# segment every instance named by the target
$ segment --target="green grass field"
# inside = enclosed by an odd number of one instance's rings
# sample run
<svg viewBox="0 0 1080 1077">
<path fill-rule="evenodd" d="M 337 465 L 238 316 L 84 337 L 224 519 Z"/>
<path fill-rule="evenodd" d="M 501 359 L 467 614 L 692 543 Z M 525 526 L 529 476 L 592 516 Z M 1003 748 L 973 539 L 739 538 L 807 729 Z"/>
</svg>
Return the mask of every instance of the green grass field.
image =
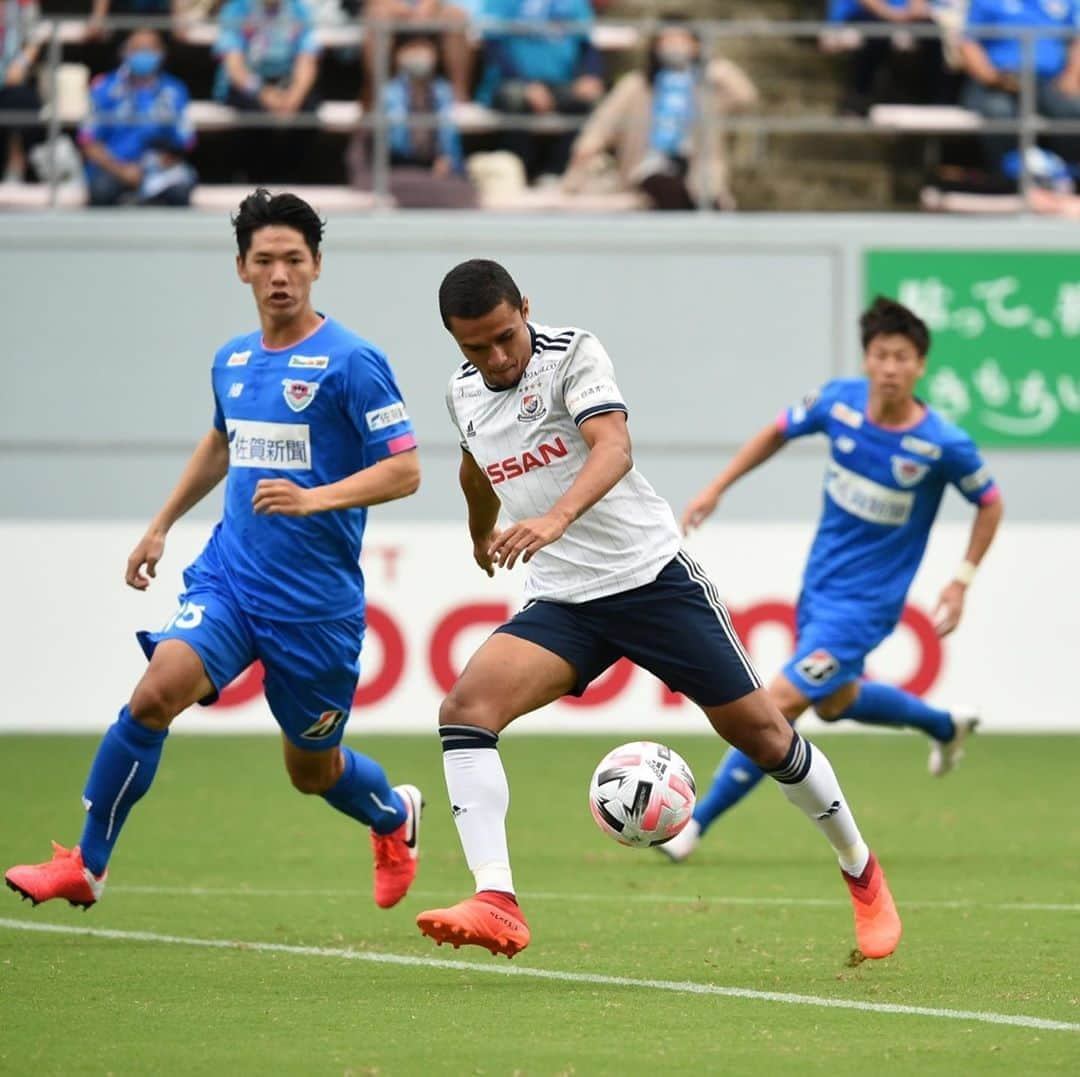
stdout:
<svg viewBox="0 0 1080 1077">
<path fill-rule="evenodd" d="M 417 911 L 464 897 L 472 888 L 447 806 L 436 738 L 372 737 L 367 746 L 398 780 L 415 781 L 427 796 L 421 868 L 413 893 L 394 910 L 380 911 L 371 903 L 368 837 L 355 823 L 289 788 L 272 738 L 198 738 L 172 737 L 154 788 L 131 817 L 113 861 L 106 899 L 88 913 L 54 903 L 33 909 L 5 889 L 0 896 L 0 1072 L 16 1074 L 639 1074 L 655 1071 L 769 1075 L 790 1067 L 806 1074 L 1080 1074 L 1080 823 L 1076 812 L 1077 740 L 1063 737 L 986 737 L 975 741 L 960 771 L 940 782 L 925 775 L 925 742 L 914 735 L 821 737 L 866 833 L 886 867 L 907 931 L 897 955 L 881 963 L 848 964 L 853 941 L 847 897 L 829 851 L 815 830 L 774 788 L 764 787 L 713 830 L 695 861 L 673 866 L 655 853 L 620 848 L 596 830 L 584 800 L 594 762 L 619 738 L 507 736 L 501 744 L 512 787 L 511 840 L 516 880 L 533 932 L 532 946 L 511 963 L 480 950 L 436 948 L 414 928 Z M 0 865 L 46 858 L 49 837 L 74 843 L 81 825 L 79 797 L 94 738 L 0 737 Z M 704 786 L 719 756 L 719 740 L 672 737 Z M 1000 1014 L 1069 1023 L 1071 1028 L 993 1023 Z M 695 984 L 787 997 L 695 992 Z M 890 1012 L 883 1004 L 926 1008 L 934 1013 Z M 59 925 L 60 932 L 27 931 L 30 926 Z"/>
</svg>

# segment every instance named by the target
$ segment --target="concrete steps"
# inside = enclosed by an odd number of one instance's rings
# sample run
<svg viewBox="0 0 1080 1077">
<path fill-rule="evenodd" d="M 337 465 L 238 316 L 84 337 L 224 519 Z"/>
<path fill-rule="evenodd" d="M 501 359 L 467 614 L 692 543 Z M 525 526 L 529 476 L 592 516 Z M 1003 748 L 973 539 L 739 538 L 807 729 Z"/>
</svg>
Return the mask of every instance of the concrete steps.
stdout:
<svg viewBox="0 0 1080 1077">
<path fill-rule="evenodd" d="M 919 146 L 910 138 L 901 145 L 894 139 L 871 135 L 757 134 L 741 133 L 733 139 L 733 184 L 741 210 L 819 211 L 887 210 L 911 207 L 922 156 Z M 842 90 L 847 57 L 824 54 L 816 42 L 805 38 L 724 38 L 717 45 L 722 54 L 740 64 L 754 80 L 761 94 L 760 114 L 786 117 L 834 115 Z M 821 19 L 824 7 L 820 0 L 670 0 L 617 0 L 603 12 L 610 16 L 648 17 L 674 10 L 696 18 L 784 21 Z"/>
</svg>

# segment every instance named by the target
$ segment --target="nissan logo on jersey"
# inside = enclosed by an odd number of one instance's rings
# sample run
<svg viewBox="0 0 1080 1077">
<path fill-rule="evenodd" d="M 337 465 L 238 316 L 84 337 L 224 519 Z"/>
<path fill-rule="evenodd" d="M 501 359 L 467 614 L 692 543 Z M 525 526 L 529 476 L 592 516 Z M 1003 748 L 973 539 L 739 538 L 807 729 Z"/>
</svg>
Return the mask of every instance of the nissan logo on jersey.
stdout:
<svg viewBox="0 0 1080 1077">
<path fill-rule="evenodd" d="M 519 456 L 509 457 L 486 466 L 485 471 L 493 485 L 518 477 L 529 471 L 547 466 L 552 460 L 567 456 L 568 449 L 561 437 L 556 437 L 553 443 L 543 442 L 533 451 L 527 451 Z"/>
</svg>

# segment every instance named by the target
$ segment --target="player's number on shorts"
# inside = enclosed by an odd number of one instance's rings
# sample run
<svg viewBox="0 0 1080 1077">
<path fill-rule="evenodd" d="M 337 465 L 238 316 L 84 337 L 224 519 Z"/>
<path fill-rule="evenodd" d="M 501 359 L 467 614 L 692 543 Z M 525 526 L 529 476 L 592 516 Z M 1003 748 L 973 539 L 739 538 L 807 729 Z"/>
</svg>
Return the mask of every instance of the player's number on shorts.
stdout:
<svg viewBox="0 0 1080 1077">
<path fill-rule="evenodd" d="M 195 628 L 202 623 L 205 606 L 195 603 L 189 602 L 182 604 L 170 620 L 161 631 L 166 632 L 175 627 L 182 630 Z"/>
</svg>

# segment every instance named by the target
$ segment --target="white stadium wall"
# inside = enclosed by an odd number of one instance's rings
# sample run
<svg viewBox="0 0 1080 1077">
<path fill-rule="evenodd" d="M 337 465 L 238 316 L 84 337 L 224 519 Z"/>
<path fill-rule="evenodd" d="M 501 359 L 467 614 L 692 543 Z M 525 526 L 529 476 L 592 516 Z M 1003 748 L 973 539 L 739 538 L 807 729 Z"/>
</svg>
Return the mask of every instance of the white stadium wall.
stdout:
<svg viewBox="0 0 1080 1077">
<path fill-rule="evenodd" d="M 132 633 L 164 624 L 174 612 L 182 567 L 197 554 L 209 531 L 204 523 L 181 523 L 173 532 L 157 579 L 147 594 L 134 593 L 121 582 L 126 555 L 144 526 L 141 521 L 103 523 L 26 521 L 0 524 L 0 546 L 8 569 L 0 641 L 7 677 L 0 709 L 0 732 L 98 732 L 110 722 L 145 665 Z M 901 629 L 872 656 L 867 669 L 873 677 L 910 686 L 937 702 L 978 704 L 988 731 L 1080 731 L 1080 714 L 1059 679 L 1080 653 L 1080 558 L 1080 525 L 1015 524 L 1005 528 L 971 591 L 964 622 L 954 637 L 939 643 L 929 624 L 936 594 L 962 556 L 967 527 L 947 523 L 936 530 Z M 434 732 L 441 692 L 487 633 L 520 605 L 521 569 L 489 579 L 473 566 L 463 525 L 373 522 L 363 556 L 371 611 L 351 732 Z M 781 666 L 790 645 L 790 619 L 811 527 L 799 524 L 709 526 L 687 544 L 715 580 L 764 677 Z M 698 710 L 641 670 L 626 666 L 604 676 L 581 703 L 560 702 L 518 723 L 519 731 L 693 732 L 708 728 Z M 274 732 L 255 670 L 236 681 L 217 706 L 194 710 L 178 721 L 177 731 Z"/>
<path fill-rule="evenodd" d="M 863 256 L 871 249 L 995 252 L 993 274 L 1003 273 L 1001 252 L 1075 252 L 1075 230 L 1057 220 L 964 220 L 925 216 L 645 215 L 608 219 L 421 213 L 330 218 L 317 305 L 382 345 L 391 357 L 419 435 L 425 480 L 418 495 L 374 510 L 365 561 L 372 611 L 354 730 L 433 730 L 441 688 L 488 631 L 518 604 L 518 574 L 488 581 L 470 563 L 456 484 L 458 449 L 444 411 L 444 383 L 459 358 L 438 320 L 434 295 L 444 271 L 467 256 L 500 258 L 516 274 L 541 322 L 586 325 L 607 345 L 629 404 L 636 464 L 677 510 L 753 431 L 823 379 L 858 371 L 857 319 L 868 285 Z M 216 346 L 253 324 L 250 294 L 235 279 L 231 234 L 225 214 L 105 213 L 7 216 L 0 231 L 6 408 L 0 424 L 0 456 L 6 479 L 0 538 L 5 575 L 0 634 L 5 691 L 0 701 L 0 731 L 104 728 L 144 666 L 132 632 L 164 623 L 171 613 L 182 567 L 197 551 L 220 507 L 219 493 L 207 498 L 173 534 L 161 576 L 147 596 L 123 588 L 125 557 L 210 421 L 209 363 Z M 1007 503 L 1003 532 L 973 590 L 965 625 L 940 648 L 926 628 L 935 595 L 962 555 L 972 508 L 949 494 L 903 629 L 872 657 L 871 673 L 924 690 L 934 701 L 978 703 L 994 730 L 1080 730 L 1080 716 L 1060 682 L 1080 653 L 1080 451 L 1024 445 L 985 453 Z M 808 442 L 790 447 L 727 495 L 719 524 L 688 545 L 711 570 L 765 677 L 776 671 L 789 645 L 787 624 L 819 500 L 826 447 Z M 561 703 L 521 723 L 521 729 L 703 730 L 704 720 L 645 674 L 621 668 L 580 705 Z M 247 679 L 215 709 L 184 716 L 180 729 L 272 730 L 254 679 Z M 1068 314 L 1068 336 L 1080 338 L 1080 305 L 1074 302 L 1031 323 Z M 1063 371 L 1071 420 L 1080 412 L 1075 378 Z M 1012 302 L 997 319 L 1015 323 L 1023 312 Z M 1080 297 L 1080 267 L 1068 295 Z"/>
</svg>

